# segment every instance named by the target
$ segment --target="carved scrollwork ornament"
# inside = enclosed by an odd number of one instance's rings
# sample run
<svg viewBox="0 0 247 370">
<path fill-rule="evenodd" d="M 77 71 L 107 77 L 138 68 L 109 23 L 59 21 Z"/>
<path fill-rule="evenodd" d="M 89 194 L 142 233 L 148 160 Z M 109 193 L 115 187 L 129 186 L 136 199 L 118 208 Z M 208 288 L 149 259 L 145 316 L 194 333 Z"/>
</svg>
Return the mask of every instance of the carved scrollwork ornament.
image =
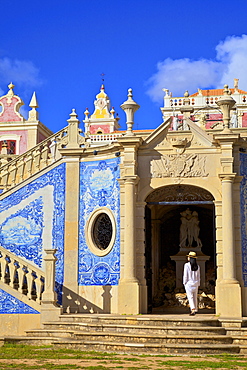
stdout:
<svg viewBox="0 0 247 370">
<path fill-rule="evenodd" d="M 153 159 L 151 162 L 151 178 L 163 178 L 170 177 L 174 178 L 187 177 L 203 177 L 208 176 L 205 166 L 206 162 L 206 156 L 200 156 L 196 154 L 182 154 L 176 153 L 178 154 L 172 154 L 163 156 L 159 159 Z"/>
</svg>

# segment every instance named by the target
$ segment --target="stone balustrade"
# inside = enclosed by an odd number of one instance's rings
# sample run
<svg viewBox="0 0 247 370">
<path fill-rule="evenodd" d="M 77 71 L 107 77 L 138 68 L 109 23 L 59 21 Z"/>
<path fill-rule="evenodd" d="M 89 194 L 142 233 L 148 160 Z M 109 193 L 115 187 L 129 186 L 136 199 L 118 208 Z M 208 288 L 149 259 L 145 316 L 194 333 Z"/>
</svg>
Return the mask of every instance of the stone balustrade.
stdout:
<svg viewBox="0 0 247 370">
<path fill-rule="evenodd" d="M 207 96 L 198 95 L 198 96 L 187 97 L 190 106 L 207 106 L 205 105 L 215 106 L 217 102 L 220 98 L 220 96 Z M 165 104 L 165 108 L 170 107 L 179 107 L 184 105 L 184 97 L 175 97 L 173 98 L 169 97 L 168 99 L 166 96 L 164 100 Z M 247 99 L 246 95 L 242 94 L 240 94 L 237 96 L 234 95 L 234 98 L 238 104 L 245 104 L 247 103 Z"/>
<path fill-rule="evenodd" d="M 94 134 L 88 135 L 90 139 L 91 143 L 98 142 L 113 142 L 118 140 L 116 139 L 123 136 L 123 134 L 121 133 L 113 133 L 109 134 Z"/>
<path fill-rule="evenodd" d="M 24 180 L 37 173 L 41 170 L 54 162 L 60 158 L 61 156 L 58 149 L 63 146 L 64 139 L 67 135 L 68 127 L 66 127 L 56 133 L 38 144 L 26 152 L 16 157 L 9 162 L 8 162 L 0 168 L 0 188 L 3 192 L 16 185 L 20 183 Z"/>
<path fill-rule="evenodd" d="M 14 289 L 25 295 L 30 299 L 34 300 L 40 304 L 44 290 L 45 280 L 45 273 L 40 269 L 23 260 L 23 259 L 10 252 L 1 246 L 0 247 L 0 281 Z"/>
</svg>

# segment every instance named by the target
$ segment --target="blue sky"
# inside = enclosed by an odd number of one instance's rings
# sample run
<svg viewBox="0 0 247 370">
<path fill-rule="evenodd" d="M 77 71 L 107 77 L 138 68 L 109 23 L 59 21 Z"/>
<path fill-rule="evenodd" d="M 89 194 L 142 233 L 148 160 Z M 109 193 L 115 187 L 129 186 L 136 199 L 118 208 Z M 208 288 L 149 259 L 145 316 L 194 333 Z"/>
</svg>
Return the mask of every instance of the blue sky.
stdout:
<svg viewBox="0 0 247 370">
<path fill-rule="evenodd" d="M 21 1 L 13 0 L 2 4 L 1 13 L 0 74 L 0 91 L 3 95 L 8 91 L 7 86 L 11 81 L 16 85 L 14 90 L 25 102 L 27 108 L 33 91 L 35 90 L 39 101 L 40 120 L 52 130 L 57 131 L 66 125 L 72 108 L 75 108 L 80 120 L 84 119 L 84 111 L 86 107 L 93 113 L 93 102 L 101 84 L 101 73 L 105 74 L 105 87 L 115 111 L 119 113 L 121 128 L 125 130 L 125 116 L 119 107 L 126 99 L 129 86 L 133 89 L 134 100 L 142 107 L 136 114 L 134 129 L 156 128 L 162 121 L 160 110 L 163 95 L 162 88 L 168 88 L 174 96 L 182 95 L 187 88 L 191 94 L 198 88 L 220 87 L 227 83 L 233 86 L 233 78 L 240 78 L 239 87 L 247 91 L 247 0 L 203 1 L 131 0 L 100 0 L 45 0 Z"/>
</svg>

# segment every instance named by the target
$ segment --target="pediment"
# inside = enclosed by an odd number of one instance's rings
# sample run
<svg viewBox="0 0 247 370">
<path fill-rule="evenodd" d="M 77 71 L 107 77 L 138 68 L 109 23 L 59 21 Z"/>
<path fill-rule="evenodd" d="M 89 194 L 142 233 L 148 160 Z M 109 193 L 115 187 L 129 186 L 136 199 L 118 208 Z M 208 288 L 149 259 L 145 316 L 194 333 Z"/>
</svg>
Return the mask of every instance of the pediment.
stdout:
<svg viewBox="0 0 247 370">
<path fill-rule="evenodd" d="M 203 146 L 207 147 L 211 147 L 215 145 L 216 144 L 212 134 L 208 133 L 194 122 L 188 118 L 185 118 L 186 122 L 188 125 L 193 135 L 194 139 L 194 141 Z"/>
<path fill-rule="evenodd" d="M 153 131 L 152 132 L 145 140 L 143 144 L 143 145 L 148 147 L 149 148 L 153 148 L 157 147 L 160 143 L 164 142 L 164 140 L 166 137 L 171 124 L 172 120 L 173 119 L 169 118 L 165 121 Z"/>
<path fill-rule="evenodd" d="M 146 148 L 153 149 L 158 147 L 169 148 L 184 148 L 193 146 L 197 147 L 199 146 L 206 147 L 211 147 L 216 145 L 213 135 L 207 132 L 190 119 L 185 117 L 186 122 L 190 129 L 189 131 L 169 131 L 170 126 L 171 124 L 172 118 L 169 118 L 165 121 L 147 137 L 143 144 Z M 170 138 L 170 133 L 172 135 Z"/>
</svg>

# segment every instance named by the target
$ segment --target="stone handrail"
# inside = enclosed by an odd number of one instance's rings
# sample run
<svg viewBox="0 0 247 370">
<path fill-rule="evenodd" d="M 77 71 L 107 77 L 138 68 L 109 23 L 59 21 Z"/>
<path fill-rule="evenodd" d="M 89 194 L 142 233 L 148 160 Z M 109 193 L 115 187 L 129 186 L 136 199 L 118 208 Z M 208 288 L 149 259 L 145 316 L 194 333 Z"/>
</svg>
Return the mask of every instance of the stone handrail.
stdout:
<svg viewBox="0 0 247 370">
<path fill-rule="evenodd" d="M 62 142 L 68 131 L 68 126 L 59 131 L 38 144 L 26 152 L 18 156 L 0 168 L 0 188 L 3 192 L 19 183 L 28 178 L 49 165 L 54 162 L 61 157 L 58 148 L 63 144 L 59 143 Z"/>
<path fill-rule="evenodd" d="M 45 278 L 45 272 L 31 264 L 4 248 L 5 247 L 0 246 L 0 281 L 6 284 L 12 288 L 25 295 L 30 299 L 34 300 L 38 303 L 41 304 L 42 295 L 44 290 Z"/>
</svg>

